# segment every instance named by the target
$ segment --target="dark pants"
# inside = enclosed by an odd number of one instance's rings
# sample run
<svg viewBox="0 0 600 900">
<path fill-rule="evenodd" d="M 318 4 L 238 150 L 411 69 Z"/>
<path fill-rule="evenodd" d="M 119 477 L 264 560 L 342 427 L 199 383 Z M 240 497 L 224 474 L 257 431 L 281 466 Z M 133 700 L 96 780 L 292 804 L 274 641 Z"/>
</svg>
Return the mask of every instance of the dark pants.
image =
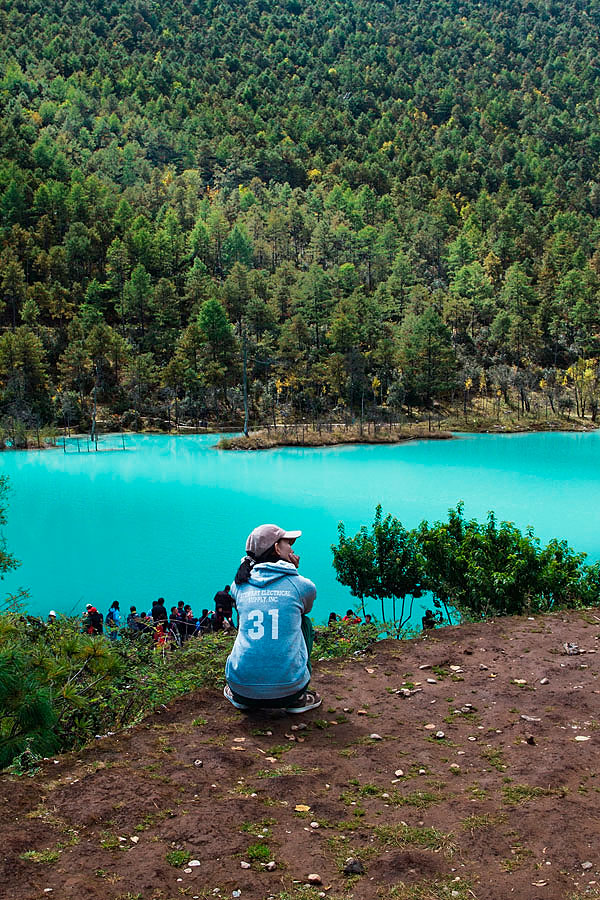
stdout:
<svg viewBox="0 0 600 900">
<path fill-rule="evenodd" d="M 303 694 L 309 686 L 310 680 L 305 686 L 295 693 L 285 697 L 266 699 L 247 698 L 237 693 L 232 690 L 233 699 L 251 709 L 270 708 L 285 708 L 293 705 Z M 307 666 L 310 674 L 312 673 L 311 656 L 314 639 L 314 631 L 312 623 L 306 615 L 302 615 L 301 629 L 308 652 L 308 659 Z"/>
</svg>

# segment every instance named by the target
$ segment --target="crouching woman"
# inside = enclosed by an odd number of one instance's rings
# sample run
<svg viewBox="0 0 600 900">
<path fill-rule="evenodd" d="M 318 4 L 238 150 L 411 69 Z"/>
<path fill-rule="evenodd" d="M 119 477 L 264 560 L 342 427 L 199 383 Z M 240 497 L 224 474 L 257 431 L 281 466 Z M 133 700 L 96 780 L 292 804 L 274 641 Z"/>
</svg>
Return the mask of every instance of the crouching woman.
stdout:
<svg viewBox="0 0 600 900">
<path fill-rule="evenodd" d="M 311 673 L 310 656 L 313 640 L 313 628 L 308 616 L 316 596 L 315 584 L 298 573 L 299 558 L 293 551 L 294 542 L 301 535 L 301 531 L 287 531 L 275 525 L 267 524 L 255 528 L 247 539 L 245 556 L 237 573 L 232 591 L 238 613 L 238 633 L 225 670 L 227 684 L 224 690 L 225 696 L 237 709 L 282 708 L 291 713 L 301 713 L 319 706 L 322 698 L 315 692 L 308 690 Z"/>
</svg>

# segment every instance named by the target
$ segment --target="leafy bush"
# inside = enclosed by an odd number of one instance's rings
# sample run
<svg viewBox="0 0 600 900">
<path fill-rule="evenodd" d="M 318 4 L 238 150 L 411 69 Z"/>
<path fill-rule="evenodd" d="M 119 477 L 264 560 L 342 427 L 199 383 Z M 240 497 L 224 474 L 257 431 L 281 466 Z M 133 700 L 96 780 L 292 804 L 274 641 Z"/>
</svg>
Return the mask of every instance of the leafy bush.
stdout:
<svg viewBox="0 0 600 900">
<path fill-rule="evenodd" d="M 28 753 L 38 755 L 51 753 L 57 746 L 57 739 L 52 731 L 58 718 L 52 703 L 51 689 L 39 678 L 37 671 L 31 669 L 27 655 L 15 648 L 0 650 L 0 769 L 5 767 L 16 757 Z"/>
<path fill-rule="evenodd" d="M 121 640 L 112 643 L 104 637 L 81 634 L 79 619 L 65 619 L 48 626 L 30 617 L 7 613 L 0 615 L 0 767 L 4 767 L 27 750 L 35 757 L 84 744 L 95 735 L 138 722 L 153 710 L 179 695 L 203 686 L 214 686 L 222 684 L 225 660 L 231 646 L 231 638 L 217 634 L 190 641 L 175 652 L 157 650 L 149 636 L 122 634 Z"/>
<path fill-rule="evenodd" d="M 422 595 L 421 585 L 423 568 L 419 553 L 419 544 L 415 533 L 407 531 L 398 519 L 390 515 L 383 518 L 382 507 L 377 505 L 373 525 L 369 531 L 364 525 L 354 537 L 347 537 L 343 523 L 338 523 L 339 544 L 332 547 L 334 558 L 333 564 L 340 582 L 350 587 L 351 593 L 360 598 L 364 610 L 364 597 L 369 596 L 381 601 L 382 620 L 386 621 L 385 600 L 392 600 L 392 620 L 401 629 L 410 620 L 414 599 Z M 397 600 L 401 606 L 398 611 Z"/>
<path fill-rule="evenodd" d="M 555 608 L 569 608 L 597 603 L 600 598 L 600 564 L 585 565 L 586 554 L 576 552 L 564 541 L 552 540 L 543 548 L 530 527 L 522 532 L 512 522 L 498 522 L 494 513 L 490 512 L 485 523 L 464 519 L 463 504 L 459 502 L 455 509 L 450 509 L 447 522 L 423 523 L 409 532 L 391 514 L 382 519 L 381 505 L 377 507 L 371 531 L 364 526 L 354 537 L 347 537 L 342 522 L 339 526 L 339 544 L 332 547 L 338 580 L 363 602 L 366 596 L 381 600 L 383 622 L 387 621 L 385 601 L 392 599 L 392 622 L 399 631 L 412 613 L 412 599 L 430 590 L 437 606 L 443 606 L 450 622 L 450 608 L 458 610 L 463 617 L 478 619 L 490 616 L 543 612 Z M 395 602 L 398 597 L 401 603 L 399 619 Z"/>
<path fill-rule="evenodd" d="M 325 628 L 319 628 L 315 630 L 315 641 L 313 651 L 313 658 L 340 658 L 365 649 L 378 639 L 379 629 L 376 624 L 367 624 L 353 625 L 338 621 Z"/>
</svg>

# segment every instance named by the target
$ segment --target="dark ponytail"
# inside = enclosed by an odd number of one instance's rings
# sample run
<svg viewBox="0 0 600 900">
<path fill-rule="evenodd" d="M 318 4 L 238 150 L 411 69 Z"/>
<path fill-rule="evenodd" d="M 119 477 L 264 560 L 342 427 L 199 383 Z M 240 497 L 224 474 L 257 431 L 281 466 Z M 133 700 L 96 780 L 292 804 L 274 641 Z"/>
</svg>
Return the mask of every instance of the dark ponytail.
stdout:
<svg viewBox="0 0 600 900">
<path fill-rule="evenodd" d="M 235 584 L 238 585 L 248 582 L 252 569 L 256 561 L 249 556 L 245 556 L 242 561 L 238 570 L 235 576 Z"/>
<path fill-rule="evenodd" d="M 248 553 L 242 560 L 241 564 L 235 576 L 235 584 L 238 585 L 248 582 L 253 567 L 257 564 L 265 562 L 277 562 L 280 558 L 275 549 L 275 545 L 273 545 L 260 556 L 255 558 L 252 554 Z"/>
</svg>

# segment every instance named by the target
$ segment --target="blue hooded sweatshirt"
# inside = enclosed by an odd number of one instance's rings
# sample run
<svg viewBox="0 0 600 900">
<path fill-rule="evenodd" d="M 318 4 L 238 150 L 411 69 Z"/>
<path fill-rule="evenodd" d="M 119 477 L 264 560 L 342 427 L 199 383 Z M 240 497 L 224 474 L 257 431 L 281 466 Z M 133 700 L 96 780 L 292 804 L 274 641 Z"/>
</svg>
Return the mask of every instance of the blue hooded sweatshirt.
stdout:
<svg viewBox="0 0 600 900">
<path fill-rule="evenodd" d="M 241 696 L 259 700 L 276 699 L 293 694 L 305 687 L 310 680 L 307 648 L 301 629 L 302 615 L 311 611 L 316 594 L 316 587 L 311 581 L 299 575 L 293 563 L 282 560 L 276 562 L 260 563 L 254 566 L 248 582 L 233 586 L 231 592 L 235 600 L 239 618 L 238 633 L 231 653 L 226 664 L 226 679 L 231 689 Z"/>
</svg>

